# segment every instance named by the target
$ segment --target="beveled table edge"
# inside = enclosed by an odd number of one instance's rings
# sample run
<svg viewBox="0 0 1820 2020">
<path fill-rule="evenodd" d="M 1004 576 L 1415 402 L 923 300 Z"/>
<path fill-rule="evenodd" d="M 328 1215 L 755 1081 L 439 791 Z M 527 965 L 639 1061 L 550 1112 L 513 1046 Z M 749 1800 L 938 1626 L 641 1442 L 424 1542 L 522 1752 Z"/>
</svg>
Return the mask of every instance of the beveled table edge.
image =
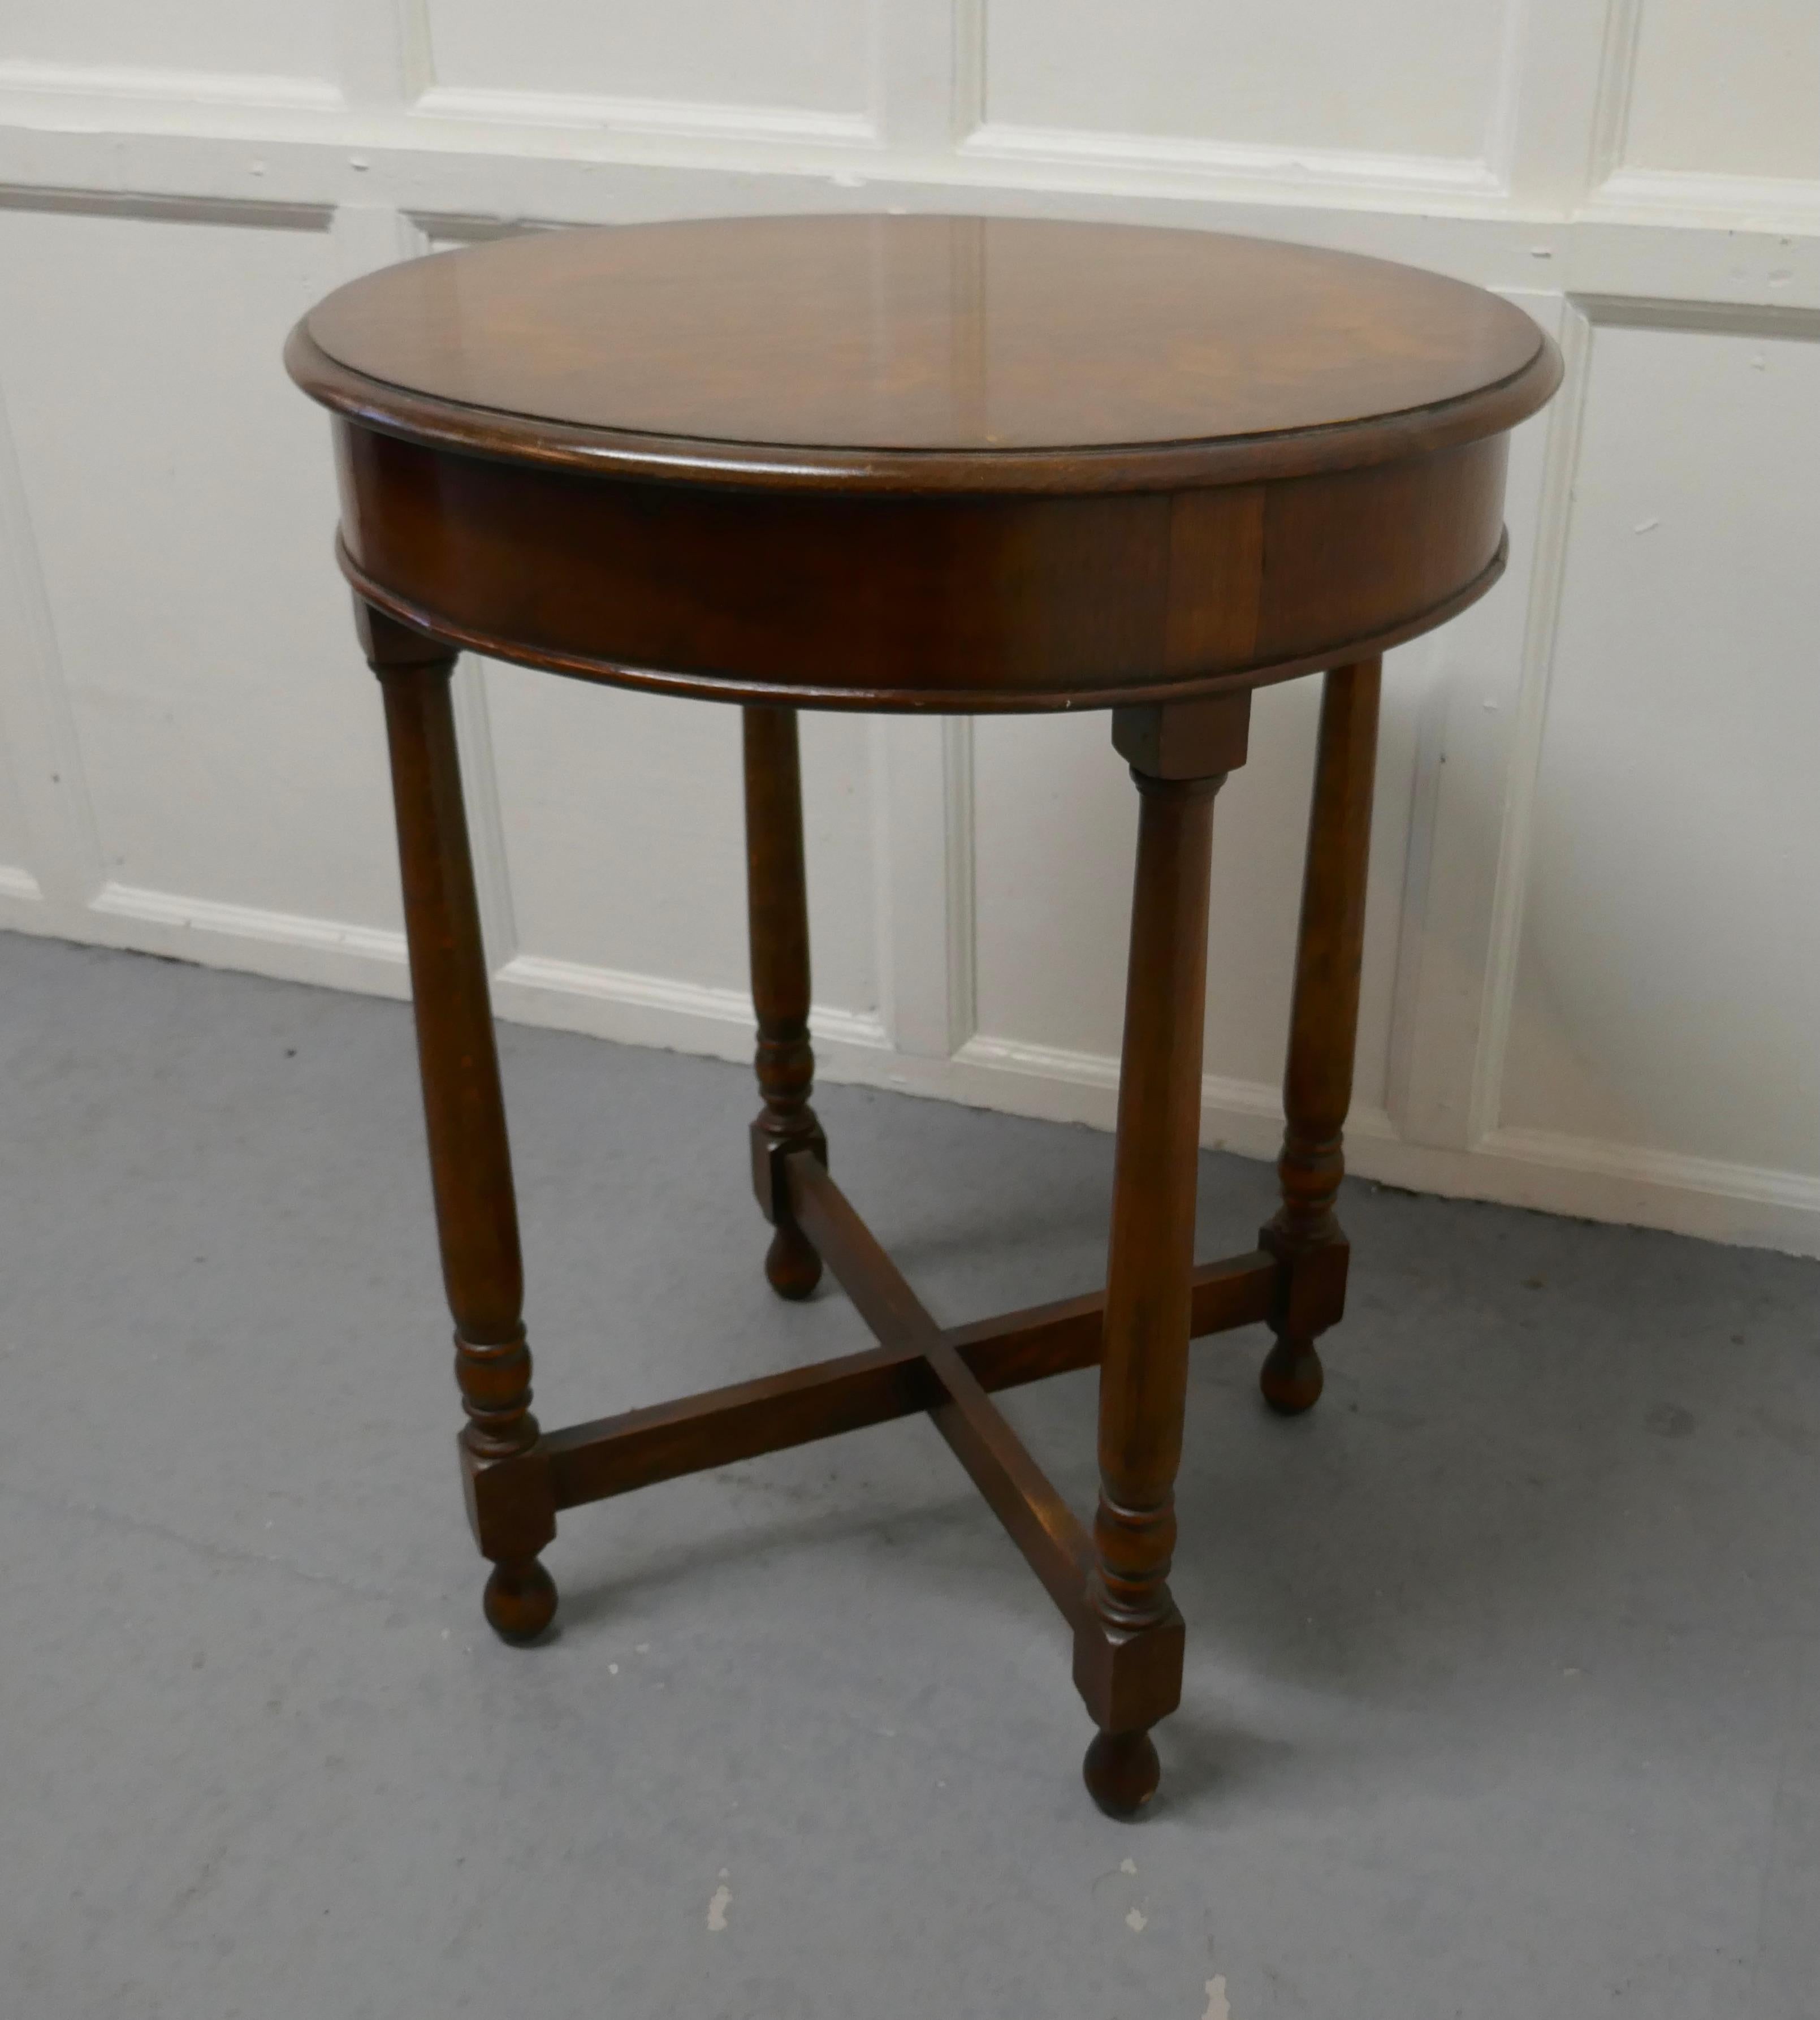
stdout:
<svg viewBox="0 0 1820 2020">
<path fill-rule="evenodd" d="M 1302 430 L 1110 447 L 971 450 L 800 447 L 597 429 L 467 405 L 369 377 L 330 357 L 311 336 L 304 318 L 292 329 L 283 353 L 289 376 L 312 399 L 354 424 L 438 449 L 495 460 L 559 467 L 603 478 L 733 489 L 813 492 L 858 496 L 1091 495 L 1210 487 L 1326 474 L 1403 460 L 1505 432 L 1540 409 L 1560 385 L 1564 369 L 1558 347 L 1538 325 L 1536 351 L 1523 366 L 1505 379 L 1436 405 Z"/>
<path fill-rule="evenodd" d="M 762 703 L 833 711 L 968 715 L 1055 713 L 1193 699 L 1276 683 L 1322 669 L 1373 657 L 1439 627 L 1480 599 L 1503 574 L 1508 558 L 1509 532 L 1505 529 L 1491 561 L 1462 587 L 1438 602 L 1368 636 L 1346 639 L 1287 661 L 1265 662 L 1211 675 L 1070 689 L 879 688 L 765 681 L 726 674 L 641 667 L 526 645 L 474 630 L 399 595 L 360 569 L 338 532 L 334 551 L 342 572 L 358 598 L 401 623 L 441 642 L 510 663 L 641 692 L 732 703 Z"/>
</svg>

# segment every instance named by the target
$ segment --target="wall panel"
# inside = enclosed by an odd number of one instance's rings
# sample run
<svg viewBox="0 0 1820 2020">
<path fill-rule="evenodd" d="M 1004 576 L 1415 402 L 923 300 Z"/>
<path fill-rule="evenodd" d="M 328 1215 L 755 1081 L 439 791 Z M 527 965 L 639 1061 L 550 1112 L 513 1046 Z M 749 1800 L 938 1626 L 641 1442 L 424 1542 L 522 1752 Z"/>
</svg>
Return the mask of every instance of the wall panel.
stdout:
<svg viewBox="0 0 1820 2020">
<path fill-rule="evenodd" d="M 1639 8 L 1622 157 L 1625 166 L 1754 177 L 1785 177 L 1820 181 L 1820 9 L 1810 0 L 1732 0 L 1717 6 L 1708 0 L 1636 0 Z"/>
<path fill-rule="evenodd" d="M 481 0 L 426 0 L 431 63 L 438 86 L 754 106 L 778 105 L 834 112 L 863 112 L 869 103 L 871 8 L 867 0 L 746 0 L 731 9 L 717 0 L 671 0 L 663 6 L 598 5 L 597 0 L 518 0 L 507 9 Z"/>
<path fill-rule="evenodd" d="M 329 235 L 319 228 L 0 209 L 0 369 L 52 626 L 94 812 L 100 872 L 110 883 L 274 911 L 388 926 L 398 917 L 377 697 L 351 638 L 346 595 L 329 557 L 334 509 L 326 420 L 297 399 L 278 361 L 289 323 L 336 278 Z"/>
<path fill-rule="evenodd" d="M 986 720 L 976 729 L 977 1022 L 985 1037 L 1115 1061 L 1119 1053 L 1138 801 L 1124 763 L 1111 749 L 1106 718 Z M 1282 1074 L 1320 695 L 1318 676 L 1262 691 L 1255 699 L 1248 762 L 1222 787 L 1215 810 L 1204 1070 L 1212 1080 L 1239 1084 L 1222 1097 L 1271 1106 Z M 1357 1097 L 1362 1109 L 1383 1104 L 1419 707 L 1429 652 L 1419 645 L 1387 661 L 1371 871 L 1367 965 L 1362 988 Z"/>
<path fill-rule="evenodd" d="M 334 71 L 334 14 L 329 4 L 297 4 L 297 0 L 183 0 L 182 5 L 136 4 L 136 0 L 9 0 L 0 18 L 0 64 L 24 63 L 173 72 L 218 72 L 326 79 Z"/>
<path fill-rule="evenodd" d="M 1397 0 L 1390 8 L 1340 9 L 1324 0 L 1288 0 L 1264 8 L 1233 0 L 1142 0 L 1137 5 L 1110 8 L 1098 0 L 993 0 L 986 13 L 985 111 L 996 125 L 1188 137 L 1232 143 L 1475 158 L 1484 151 L 1497 85 L 1505 0 Z"/>
<path fill-rule="evenodd" d="M 1820 342 L 1706 329 L 1596 327 L 1535 807 L 1521 946 L 1499 1118 L 1504 1126 L 1820 1175 L 1820 799 L 1812 785 L 1820 739 L 1820 680 L 1813 677 L 1820 624 Z"/>
<path fill-rule="evenodd" d="M 31 873 L 24 867 L 32 859 L 33 851 L 31 838 L 11 765 L 4 747 L 4 734 L 0 732 L 0 888 L 20 886 L 20 880 L 30 877 Z"/>
<path fill-rule="evenodd" d="M 743 991 L 748 983 L 739 711 L 568 682 L 521 669 L 493 665 L 486 672 L 492 742 L 518 954 L 676 980 L 694 986 Z M 817 1001 L 864 1013 L 878 1001 L 873 947 L 871 827 L 866 725 L 856 718 L 812 717 L 802 725 L 805 807 Z"/>
</svg>

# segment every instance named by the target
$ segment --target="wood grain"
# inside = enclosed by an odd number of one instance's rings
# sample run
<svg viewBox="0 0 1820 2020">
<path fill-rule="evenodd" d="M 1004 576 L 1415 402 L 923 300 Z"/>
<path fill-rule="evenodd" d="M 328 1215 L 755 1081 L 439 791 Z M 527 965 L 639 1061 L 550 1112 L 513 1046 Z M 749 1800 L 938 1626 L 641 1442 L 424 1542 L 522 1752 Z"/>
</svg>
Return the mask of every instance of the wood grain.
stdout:
<svg viewBox="0 0 1820 2020">
<path fill-rule="evenodd" d="M 1493 295 L 1444 277 L 1352 254 L 1208 232 L 1031 220 L 846 215 L 710 220 L 530 234 L 416 260 L 349 284 L 312 310 L 303 326 L 316 358 L 367 384 L 364 418 L 419 433 L 435 405 L 456 427 L 489 415 L 536 427 L 541 448 L 632 474 L 757 483 L 832 480 L 839 489 L 888 481 L 922 491 L 985 479 L 996 489 L 1046 482 L 1056 456 L 1090 459 L 1063 478 L 1069 490 L 1132 482 L 1137 474 L 1229 474 L 1233 445 L 1247 443 L 1258 475 L 1342 467 L 1376 452 L 1363 426 L 1413 414 L 1437 419 L 1497 395 L 1547 358 L 1546 340 L 1527 315 Z M 330 368 L 311 390 L 333 394 Z"/>
</svg>

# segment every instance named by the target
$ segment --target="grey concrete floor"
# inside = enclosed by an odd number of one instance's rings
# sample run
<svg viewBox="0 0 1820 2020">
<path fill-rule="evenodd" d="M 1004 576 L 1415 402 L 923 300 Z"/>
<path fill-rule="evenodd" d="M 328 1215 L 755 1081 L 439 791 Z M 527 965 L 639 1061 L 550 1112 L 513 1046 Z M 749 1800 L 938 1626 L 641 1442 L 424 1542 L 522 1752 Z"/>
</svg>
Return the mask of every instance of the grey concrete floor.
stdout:
<svg viewBox="0 0 1820 2020">
<path fill-rule="evenodd" d="M 1164 1799 L 1141 1827 L 1102 1819 L 1077 1778 L 1088 1730 L 1050 1606 L 926 1422 L 897 1424 L 570 1514 L 548 1559 L 565 1594 L 560 1636 L 527 1653 L 485 1631 L 450 1446 L 456 1418 L 434 1263 L 408 1015 L 401 1006 L 0 935 L 0 2013 L 7 2020 L 340 2020 L 451 2014 L 686 2020 L 1372 2020 L 1637 2015 L 1811 2020 L 1820 2009 L 1820 1265 L 1350 1186 L 1355 1293 L 1320 1410 L 1293 1425 L 1272 1420 L 1255 1397 L 1256 1333 L 1197 1349 L 1175 1589 L 1191 1630 L 1184 1709 L 1164 1730 Z M 507 1029 L 541 1408 L 552 1425 L 849 1348 L 865 1335 L 837 1293 L 787 1309 L 765 1292 L 744 1164 L 747 1077 L 722 1065 Z M 822 1102 L 841 1179 L 943 1317 L 1087 1288 L 1101 1278 L 1110 1144 L 1100 1135 L 836 1088 Z M 1089 1375 L 1013 1396 L 1008 1408 L 1077 1506 L 1090 1499 L 1094 1391 Z M 1212 1155 L 1202 1164 L 1204 1254 L 1245 1247 L 1270 1192 L 1263 1167 Z"/>
</svg>

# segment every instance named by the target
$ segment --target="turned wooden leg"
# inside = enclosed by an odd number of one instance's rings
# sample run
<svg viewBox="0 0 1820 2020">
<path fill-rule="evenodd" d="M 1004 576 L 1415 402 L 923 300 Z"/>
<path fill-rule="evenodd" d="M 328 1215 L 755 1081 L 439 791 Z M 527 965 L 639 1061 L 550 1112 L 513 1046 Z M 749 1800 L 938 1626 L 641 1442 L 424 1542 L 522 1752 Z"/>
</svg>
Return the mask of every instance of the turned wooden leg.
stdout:
<svg viewBox="0 0 1820 2020">
<path fill-rule="evenodd" d="M 757 1026 L 755 1068 L 764 1105 L 751 1128 L 754 1183 L 759 1203 L 776 1229 L 764 1265 L 768 1283 L 783 1297 L 799 1300 L 811 1295 L 822 1276 L 823 1262 L 791 1213 L 783 1160 L 791 1151 L 811 1148 L 826 1164 L 826 1143 L 809 1099 L 815 1064 L 809 1037 L 810 964 L 796 712 L 790 708 L 748 706 L 743 710 L 751 976 Z"/>
<path fill-rule="evenodd" d="M 470 1513 L 481 1551 L 494 1564 L 483 1601 L 489 1623 L 507 1641 L 529 1641 L 549 1626 L 558 1604 L 555 1587 L 537 1554 L 554 1535 L 554 1513 L 545 1468 L 533 1460 L 540 1433 L 531 1411 L 531 1362 L 521 1321 L 522 1277 L 513 1179 L 451 707 L 452 652 L 356 601 L 362 640 L 384 695 L 424 1108 L 444 1281 L 455 1328 L 455 1372 L 468 1420 L 459 1439 Z"/>
<path fill-rule="evenodd" d="M 1166 1583 L 1175 1535 L 1172 1490 L 1181 1451 L 1187 1372 L 1200 1122 L 1209 881 L 1214 796 L 1226 771 L 1244 761 L 1248 695 L 1213 703 L 1117 714 L 1114 743 L 1130 760 L 1141 801 L 1118 1112 L 1099 1417 L 1099 1498 L 1093 1528 L 1095 1568 L 1076 1648 L 1075 1678 L 1099 1729 L 1083 1764 L 1087 1788 L 1103 1810 L 1120 1817 L 1136 1815 L 1155 1793 L 1161 1769 L 1149 1729 L 1179 1702 L 1184 1629 Z"/>
<path fill-rule="evenodd" d="M 1260 1387 L 1272 1409 L 1291 1415 L 1310 1408 L 1320 1394 L 1324 1375 L 1315 1340 L 1343 1311 L 1349 1246 L 1332 1208 L 1343 1172 L 1342 1132 L 1351 1095 L 1361 961 L 1382 661 L 1374 659 L 1335 668 L 1325 675 L 1301 914 L 1284 1095 L 1286 1130 L 1278 1168 L 1283 1205 L 1260 1234 L 1260 1243 L 1289 1266 L 1271 1324 L 1277 1337 L 1261 1369 Z"/>
</svg>

